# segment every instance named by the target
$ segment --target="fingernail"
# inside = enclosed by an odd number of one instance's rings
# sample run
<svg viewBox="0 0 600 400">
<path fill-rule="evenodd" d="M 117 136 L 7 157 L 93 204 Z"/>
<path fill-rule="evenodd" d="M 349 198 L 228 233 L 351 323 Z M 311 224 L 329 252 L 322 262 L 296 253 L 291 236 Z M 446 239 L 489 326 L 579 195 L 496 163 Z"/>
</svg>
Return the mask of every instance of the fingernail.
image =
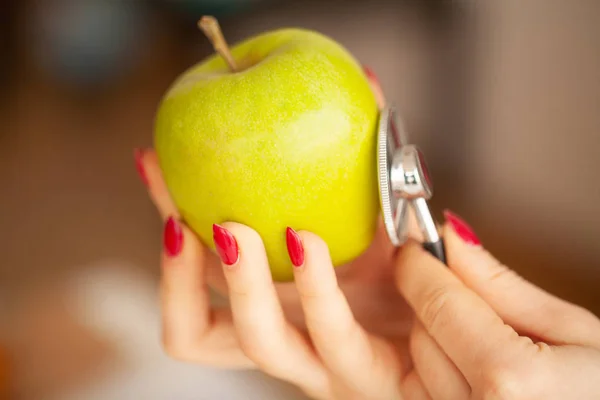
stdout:
<svg viewBox="0 0 600 400">
<path fill-rule="evenodd" d="M 370 67 L 366 67 L 366 66 L 363 68 L 365 73 L 368 77 L 370 79 L 379 84 L 379 80 L 372 69 Z"/>
<path fill-rule="evenodd" d="M 169 217 L 165 224 L 163 236 L 163 242 L 166 254 L 170 257 L 174 257 L 180 254 L 183 247 L 183 234 L 181 226 L 177 220 L 173 217 Z"/>
<path fill-rule="evenodd" d="M 213 226 L 213 238 L 219 255 L 223 263 L 230 266 L 234 264 L 238 261 L 239 255 L 239 251 L 237 242 L 234 236 L 227 230 L 219 225 L 215 224 Z"/>
<path fill-rule="evenodd" d="M 290 259 L 292 263 L 295 267 L 301 267 L 304 263 L 304 250 L 302 242 L 300 237 L 297 232 L 292 229 L 288 227 L 286 231 L 286 237 L 287 247 Z"/>
<path fill-rule="evenodd" d="M 139 148 L 135 148 L 137 149 L 134 149 L 134 157 L 136 169 L 143 183 L 147 186 L 148 182 L 144 167 L 142 161 L 144 153 L 144 150 Z"/>
<path fill-rule="evenodd" d="M 481 243 L 471 227 L 468 224 L 455 214 L 450 211 L 444 211 L 444 216 L 446 220 L 452 227 L 457 234 L 467 243 L 473 245 L 480 245 Z"/>
</svg>

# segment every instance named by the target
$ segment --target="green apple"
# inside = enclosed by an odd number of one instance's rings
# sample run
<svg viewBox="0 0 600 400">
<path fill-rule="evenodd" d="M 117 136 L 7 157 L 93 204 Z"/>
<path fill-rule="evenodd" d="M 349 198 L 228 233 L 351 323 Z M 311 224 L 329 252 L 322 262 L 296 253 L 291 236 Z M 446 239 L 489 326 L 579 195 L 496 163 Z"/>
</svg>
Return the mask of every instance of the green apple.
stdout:
<svg viewBox="0 0 600 400">
<path fill-rule="evenodd" d="M 206 245 L 214 249 L 211 224 L 229 221 L 242 223 L 256 230 L 263 239 L 273 277 L 277 281 L 293 280 L 293 273 L 286 246 L 285 233 L 288 226 L 296 230 L 308 230 L 320 236 L 328 244 L 334 265 L 339 266 L 356 258 L 370 245 L 375 233 L 379 208 L 376 165 L 376 131 L 378 115 L 376 100 L 361 66 L 344 47 L 322 34 L 304 29 L 287 28 L 256 35 L 231 47 L 231 55 L 239 68 L 232 72 L 223 58 L 215 54 L 184 72 L 171 86 L 161 101 L 155 121 L 155 147 L 167 187 L 183 218 Z"/>
</svg>

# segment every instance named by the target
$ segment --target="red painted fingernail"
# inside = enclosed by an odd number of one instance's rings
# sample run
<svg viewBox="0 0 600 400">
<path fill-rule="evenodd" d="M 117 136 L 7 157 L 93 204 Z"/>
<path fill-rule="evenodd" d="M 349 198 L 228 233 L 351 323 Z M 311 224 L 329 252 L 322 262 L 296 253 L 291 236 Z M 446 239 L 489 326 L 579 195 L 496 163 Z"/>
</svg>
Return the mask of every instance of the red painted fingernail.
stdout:
<svg viewBox="0 0 600 400">
<path fill-rule="evenodd" d="M 369 67 L 364 66 L 366 67 L 363 68 L 365 73 L 368 77 L 370 79 L 379 84 L 379 80 L 373 70 Z"/>
<path fill-rule="evenodd" d="M 304 263 L 304 248 L 300 237 L 297 232 L 292 229 L 288 227 L 286 231 L 286 239 L 287 247 L 290 259 L 292 263 L 295 267 L 301 267 Z"/>
<path fill-rule="evenodd" d="M 213 228 L 213 238 L 219 255 L 223 263 L 227 265 L 231 265 L 235 264 L 238 260 L 239 256 L 239 251 L 237 242 L 234 236 L 229 231 L 222 227 L 214 223 Z"/>
<path fill-rule="evenodd" d="M 181 226 L 177 220 L 173 217 L 169 217 L 165 224 L 163 235 L 163 241 L 164 247 L 166 254 L 170 257 L 174 257 L 180 254 L 183 247 L 183 232 Z"/>
<path fill-rule="evenodd" d="M 444 211 L 444 216 L 447 222 L 450 223 L 455 232 L 467 243 L 473 245 L 480 245 L 481 243 L 471 227 L 468 224 L 455 214 L 450 211 Z"/>
<path fill-rule="evenodd" d="M 148 185 L 148 181 L 142 161 L 144 153 L 144 150 L 139 148 L 135 148 L 137 149 L 134 149 L 134 157 L 136 169 L 142 181 L 146 186 Z"/>
</svg>

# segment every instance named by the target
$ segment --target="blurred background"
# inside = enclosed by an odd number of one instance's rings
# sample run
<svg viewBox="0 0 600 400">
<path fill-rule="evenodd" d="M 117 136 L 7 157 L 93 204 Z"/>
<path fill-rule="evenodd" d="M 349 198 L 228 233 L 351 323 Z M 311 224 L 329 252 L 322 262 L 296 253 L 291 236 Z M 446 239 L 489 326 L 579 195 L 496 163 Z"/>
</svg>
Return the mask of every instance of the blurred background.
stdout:
<svg viewBox="0 0 600 400">
<path fill-rule="evenodd" d="M 15 399 L 301 399 L 294 390 L 259 374 L 223 372 L 171 362 L 160 351 L 156 291 L 162 227 L 133 168 L 132 148 L 151 145 L 154 113 L 162 95 L 177 74 L 213 51 L 195 25 L 203 13 L 217 16 L 230 43 L 274 27 L 299 26 L 319 30 L 344 44 L 358 59 L 377 73 L 389 100 L 400 107 L 412 138 L 425 150 L 437 186 L 433 204 L 439 217 L 443 208 L 451 208 L 472 224 L 488 249 L 527 278 L 562 297 L 600 313 L 600 256 L 597 250 L 600 233 L 600 191 L 595 184 L 600 168 L 600 45 L 600 2 L 581 0 L 567 2 L 499 0 L 475 1 L 231 0 L 43 0 L 5 0 L 0 4 L 0 295 L 0 398 Z"/>
</svg>

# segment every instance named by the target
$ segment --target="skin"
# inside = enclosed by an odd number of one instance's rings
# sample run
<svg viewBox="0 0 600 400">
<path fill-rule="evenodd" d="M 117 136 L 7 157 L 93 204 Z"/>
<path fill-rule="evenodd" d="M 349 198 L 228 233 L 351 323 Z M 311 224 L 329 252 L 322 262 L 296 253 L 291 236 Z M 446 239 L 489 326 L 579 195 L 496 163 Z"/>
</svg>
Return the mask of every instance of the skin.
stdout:
<svg viewBox="0 0 600 400">
<path fill-rule="evenodd" d="M 500 263 L 482 247 L 464 242 L 448 224 L 441 229 L 447 247 L 448 267 L 424 251 L 417 241 L 411 239 L 398 253 L 386 242 L 382 227 L 369 250 L 349 267 L 334 270 L 327 245 L 319 236 L 307 231 L 299 231 L 305 251 L 305 263 L 294 271 L 294 283 L 273 283 L 260 235 L 249 226 L 229 222 L 222 225 L 234 235 L 240 249 L 240 257 L 233 266 L 222 265 L 183 222 L 183 245 L 181 253 L 174 257 L 162 254 L 162 284 L 163 340 L 165 349 L 172 357 L 189 362 L 228 368 L 255 368 L 296 385 L 312 398 L 325 400 L 402 399 L 464 400 L 477 399 L 587 400 L 600 396 L 600 320 L 588 311 L 553 296 L 528 282 Z M 170 216 L 179 217 L 178 210 L 166 190 L 154 151 L 145 152 L 142 162 L 147 174 L 149 194 L 164 221 Z M 230 306 L 213 308 L 208 301 L 208 287 L 226 292 Z"/>
<path fill-rule="evenodd" d="M 318 233 L 329 245 L 334 266 L 343 265 L 355 259 L 367 249 L 375 235 L 379 203 L 376 178 L 376 129 L 378 114 L 376 99 L 360 66 L 350 54 L 337 43 L 315 32 L 297 29 L 283 29 L 254 37 L 232 47 L 232 53 L 242 70 L 232 74 L 221 57 L 213 56 L 182 74 L 166 93 L 157 113 L 155 133 L 155 147 L 164 180 L 182 218 L 207 246 L 214 249 L 211 224 L 233 221 L 254 227 L 263 240 L 273 277 L 280 282 L 293 279 L 292 265 L 287 255 L 284 234 L 288 226 Z"/>
</svg>

